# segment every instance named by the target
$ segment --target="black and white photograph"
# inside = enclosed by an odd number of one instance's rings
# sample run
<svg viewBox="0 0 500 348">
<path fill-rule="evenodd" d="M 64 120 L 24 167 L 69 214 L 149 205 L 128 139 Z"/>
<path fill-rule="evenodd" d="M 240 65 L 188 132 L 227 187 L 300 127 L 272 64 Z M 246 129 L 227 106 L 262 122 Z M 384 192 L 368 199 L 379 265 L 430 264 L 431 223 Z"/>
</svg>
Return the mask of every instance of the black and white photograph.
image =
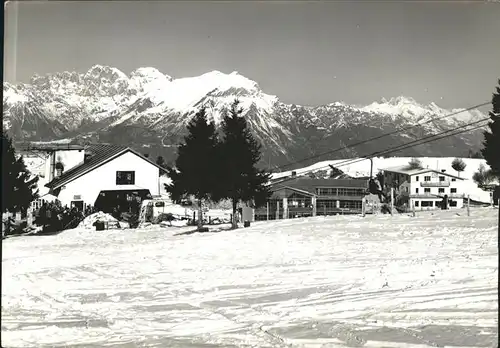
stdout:
<svg viewBox="0 0 500 348">
<path fill-rule="evenodd" d="M 13 0 L 4 3 L 4 41 L 2 131 L 2 239 L 1 344 L 2 348 L 96 347 L 223 348 L 322 348 L 345 347 L 398 348 L 498 348 L 498 281 L 500 218 L 500 1 L 351 0 L 93 1 Z"/>
</svg>

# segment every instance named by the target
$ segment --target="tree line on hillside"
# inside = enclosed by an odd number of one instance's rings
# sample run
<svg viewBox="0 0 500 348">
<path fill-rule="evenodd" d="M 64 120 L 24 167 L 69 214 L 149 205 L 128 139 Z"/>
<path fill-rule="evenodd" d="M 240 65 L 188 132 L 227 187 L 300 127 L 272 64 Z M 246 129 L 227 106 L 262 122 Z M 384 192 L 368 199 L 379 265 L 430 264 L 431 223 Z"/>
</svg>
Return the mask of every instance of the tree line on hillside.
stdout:
<svg viewBox="0 0 500 348">
<path fill-rule="evenodd" d="M 184 142 L 178 147 L 178 156 L 173 167 L 166 167 L 167 173 L 172 182 L 164 186 L 174 202 L 180 202 L 189 196 L 196 198 L 198 209 L 198 229 L 202 227 L 202 206 L 205 201 L 218 202 L 227 199 L 231 201 L 232 209 L 232 228 L 237 228 L 237 222 L 236 215 L 238 203 L 249 203 L 255 207 L 263 206 L 271 194 L 267 185 L 271 174 L 263 170 L 258 169 L 256 165 L 261 156 L 261 146 L 253 136 L 247 124 L 246 119 L 242 116 L 243 110 L 239 105 L 239 101 L 235 100 L 230 109 L 223 117 L 220 135 L 217 131 L 214 123 L 208 121 L 206 110 L 203 106 L 194 116 L 187 125 L 188 134 L 184 138 Z"/>
</svg>

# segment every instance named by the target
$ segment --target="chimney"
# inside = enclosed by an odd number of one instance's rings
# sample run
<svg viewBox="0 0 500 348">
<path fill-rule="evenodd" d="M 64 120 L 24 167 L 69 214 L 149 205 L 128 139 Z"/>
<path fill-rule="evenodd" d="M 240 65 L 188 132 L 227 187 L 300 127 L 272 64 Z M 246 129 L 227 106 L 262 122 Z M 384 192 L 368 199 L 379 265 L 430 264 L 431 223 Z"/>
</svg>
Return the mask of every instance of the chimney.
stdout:
<svg viewBox="0 0 500 348">
<path fill-rule="evenodd" d="M 55 152 L 53 151 L 48 151 L 47 157 L 46 158 L 45 177 L 47 178 L 48 182 L 52 181 L 54 179 L 55 169 Z"/>
<path fill-rule="evenodd" d="M 446 169 L 442 169 L 441 172 L 444 173 L 446 172 Z"/>
<path fill-rule="evenodd" d="M 90 157 L 92 156 L 92 152 L 88 149 L 86 149 L 84 153 L 84 162 L 87 162 Z"/>
<path fill-rule="evenodd" d="M 148 153 L 144 153 L 143 155 L 145 158 L 149 158 L 149 154 Z"/>
<path fill-rule="evenodd" d="M 62 162 L 57 162 L 55 165 L 55 178 L 57 178 L 61 176 L 64 170 L 64 164 L 63 166 Z"/>
</svg>

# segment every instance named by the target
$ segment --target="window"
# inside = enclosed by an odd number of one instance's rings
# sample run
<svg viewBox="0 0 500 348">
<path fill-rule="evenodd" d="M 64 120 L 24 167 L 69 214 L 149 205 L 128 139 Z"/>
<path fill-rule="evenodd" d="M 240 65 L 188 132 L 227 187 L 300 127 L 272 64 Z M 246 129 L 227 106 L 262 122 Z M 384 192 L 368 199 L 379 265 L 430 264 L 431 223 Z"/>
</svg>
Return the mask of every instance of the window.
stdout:
<svg viewBox="0 0 500 348">
<path fill-rule="evenodd" d="M 337 188 L 329 187 L 331 188 L 323 187 L 321 188 L 316 188 L 315 191 L 318 196 L 347 196 L 360 197 L 365 195 L 365 189 L 359 188 Z"/>
<path fill-rule="evenodd" d="M 424 181 L 431 181 L 431 176 L 425 176 L 424 179 Z"/>
<path fill-rule="evenodd" d="M 318 211 L 321 209 L 329 209 L 336 208 L 336 201 L 332 200 L 317 200 L 317 207 Z"/>
<path fill-rule="evenodd" d="M 363 196 L 365 192 L 365 189 L 344 188 L 343 188 L 339 188 L 337 189 L 338 193 L 336 193 L 340 196 Z"/>
<path fill-rule="evenodd" d="M 360 201 L 340 201 L 340 207 L 344 209 L 361 209 L 362 207 L 362 202 Z"/>
<path fill-rule="evenodd" d="M 135 172 L 133 171 L 117 171 L 116 174 L 116 185 L 131 185 L 135 184 Z"/>
<path fill-rule="evenodd" d="M 431 192 L 430 188 L 424 188 L 424 193 L 430 193 Z"/>
<path fill-rule="evenodd" d="M 416 188 L 415 191 L 417 195 L 419 192 L 419 188 Z"/>
<path fill-rule="evenodd" d="M 316 188 L 316 191 L 317 195 L 324 196 L 333 196 L 337 195 L 336 189 L 334 188 Z"/>
<path fill-rule="evenodd" d="M 418 183 L 419 180 L 419 176 L 416 176 L 415 179 Z"/>
<path fill-rule="evenodd" d="M 445 191 L 445 189 L 443 188 L 439 188 L 438 191 L 438 193 L 444 193 Z"/>
<path fill-rule="evenodd" d="M 450 203 L 450 207 L 457 207 L 457 201 L 451 200 Z"/>
<path fill-rule="evenodd" d="M 433 202 L 434 203 L 433 201 L 422 201 L 422 202 L 421 206 L 424 207 L 432 207 L 434 206 Z"/>
<path fill-rule="evenodd" d="M 439 179 L 440 182 L 444 182 L 445 181 L 445 177 L 444 176 L 440 176 Z"/>
<path fill-rule="evenodd" d="M 419 201 L 415 201 L 415 207 L 419 207 Z"/>
<path fill-rule="evenodd" d="M 453 193 L 457 193 L 457 188 L 451 188 L 450 192 Z"/>
<path fill-rule="evenodd" d="M 83 211 L 84 207 L 84 202 L 81 200 L 77 200 L 79 201 L 71 201 L 70 206 L 72 207 L 70 208 L 75 208 L 80 211 Z"/>
</svg>

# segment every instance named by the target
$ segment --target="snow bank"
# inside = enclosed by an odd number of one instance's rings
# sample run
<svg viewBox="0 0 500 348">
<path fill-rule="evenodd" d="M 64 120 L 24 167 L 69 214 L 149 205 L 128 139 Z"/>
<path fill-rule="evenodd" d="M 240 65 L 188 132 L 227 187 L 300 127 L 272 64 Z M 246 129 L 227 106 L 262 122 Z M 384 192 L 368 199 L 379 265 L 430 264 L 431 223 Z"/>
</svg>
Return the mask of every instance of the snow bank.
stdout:
<svg viewBox="0 0 500 348">
<path fill-rule="evenodd" d="M 188 220 L 174 220 L 169 222 L 165 221 L 160 222 L 159 226 L 160 225 L 162 227 L 184 227 L 188 226 Z"/>
<path fill-rule="evenodd" d="M 95 229 L 94 223 L 97 221 L 104 222 L 112 222 L 119 223 L 120 227 L 128 227 L 128 224 L 125 222 L 121 222 L 119 221 L 109 214 L 101 212 L 97 212 L 86 217 L 78 226 L 78 228 L 93 229 Z"/>
</svg>

